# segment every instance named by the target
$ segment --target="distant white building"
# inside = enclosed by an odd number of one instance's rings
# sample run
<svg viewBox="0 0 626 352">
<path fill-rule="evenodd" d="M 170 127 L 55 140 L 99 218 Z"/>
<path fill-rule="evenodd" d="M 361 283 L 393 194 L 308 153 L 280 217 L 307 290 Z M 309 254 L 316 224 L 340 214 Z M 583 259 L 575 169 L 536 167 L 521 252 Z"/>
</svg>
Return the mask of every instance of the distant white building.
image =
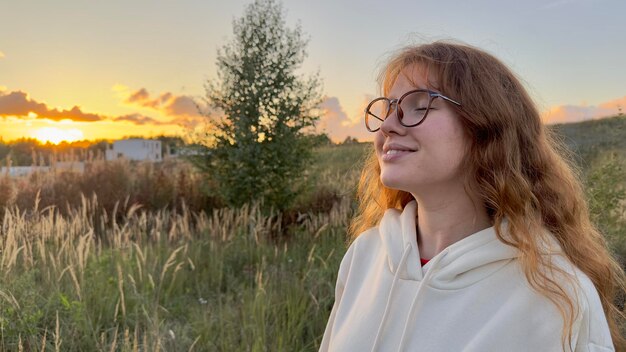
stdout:
<svg viewBox="0 0 626 352">
<path fill-rule="evenodd" d="M 85 168 L 84 162 L 56 162 L 52 167 L 48 166 L 22 166 L 0 167 L 0 175 L 7 175 L 13 177 L 20 177 L 27 176 L 35 172 L 63 171 L 71 171 L 80 173 L 84 172 Z"/>
<path fill-rule="evenodd" d="M 156 140 L 138 139 L 127 139 L 115 141 L 106 151 L 106 160 L 114 160 L 122 157 L 129 160 L 140 161 L 153 161 L 158 162 L 162 161 L 162 156 L 161 141 Z"/>
<path fill-rule="evenodd" d="M 7 175 L 11 177 L 18 177 L 27 176 L 36 171 L 49 171 L 50 168 L 47 166 L 13 166 L 9 167 L 0 167 L 0 175 Z"/>
</svg>

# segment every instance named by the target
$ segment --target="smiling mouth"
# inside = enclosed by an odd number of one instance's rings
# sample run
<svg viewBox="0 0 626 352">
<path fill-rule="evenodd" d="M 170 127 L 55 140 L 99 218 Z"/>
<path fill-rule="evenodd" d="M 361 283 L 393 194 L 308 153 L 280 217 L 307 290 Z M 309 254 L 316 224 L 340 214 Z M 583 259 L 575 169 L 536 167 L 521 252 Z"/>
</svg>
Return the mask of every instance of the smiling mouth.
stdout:
<svg viewBox="0 0 626 352">
<path fill-rule="evenodd" d="M 416 152 L 416 150 L 405 150 L 391 149 L 382 154 L 381 160 L 386 162 L 395 160 L 411 153 Z"/>
<path fill-rule="evenodd" d="M 392 155 L 402 153 L 407 153 L 416 151 L 414 150 L 403 150 L 391 149 L 386 152 L 385 155 Z"/>
</svg>

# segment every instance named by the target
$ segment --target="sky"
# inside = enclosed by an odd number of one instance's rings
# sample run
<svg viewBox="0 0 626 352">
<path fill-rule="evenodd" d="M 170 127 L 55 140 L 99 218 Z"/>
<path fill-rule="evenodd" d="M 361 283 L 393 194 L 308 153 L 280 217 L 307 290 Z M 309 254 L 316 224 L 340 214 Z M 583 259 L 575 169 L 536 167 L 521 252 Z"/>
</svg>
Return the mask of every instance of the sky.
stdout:
<svg viewBox="0 0 626 352">
<path fill-rule="evenodd" d="M 232 21 L 241 16 L 250 0 L 156 0 L 152 1 L 0 0 L 0 137 L 5 141 L 25 137 L 51 141 L 89 139 L 118 139 L 126 136 L 187 135 L 204 120 L 193 103 L 202 100 L 207 80 L 216 80 L 216 51 L 232 39 Z M 282 0 L 288 26 L 300 25 L 309 38 L 308 56 L 299 72 L 305 76 L 319 73 L 323 83 L 324 100 L 318 130 L 327 132 L 335 142 L 350 136 L 363 140 L 372 140 L 363 123 L 363 107 L 379 92 L 376 82 L 377 73 L 391 52 L 405 45 L 443 39 L 451 39 L 479 47 L 501 59 L 522 79 L 538 106 L 546 123 L 571 122 L 616 115 L 626 107 L 626 0 L 548 0 L 504 1 L 500 0 L 448 1 L 403 0 L 399 1 L 343 0 Z"/>
</svg>

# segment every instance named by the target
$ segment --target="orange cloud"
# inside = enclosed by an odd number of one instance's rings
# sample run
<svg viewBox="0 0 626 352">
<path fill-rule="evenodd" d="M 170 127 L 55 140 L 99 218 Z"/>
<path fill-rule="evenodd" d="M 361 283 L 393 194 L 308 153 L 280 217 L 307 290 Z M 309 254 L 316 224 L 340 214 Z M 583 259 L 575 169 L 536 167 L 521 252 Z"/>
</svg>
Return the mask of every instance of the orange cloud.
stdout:
<svg viewBox="0 0 626 352">
<path fill-rule="evenodd" d="M 27 94 L 21 91 L 5 92 L 7 91 L 0 91 L 0 117 L 16 116 L 20 117 L 31 116 L 36 113 L 37 118 L 46 118 L 57 121 L 68 119 L 76 121 L 86 121 L 91 122 L 105 119 L 106 117 L 98 114 L 88 113 L 81 111 L 80 107 L 76 106 L 69 110 L 50 109 L 45 103 L 41 103 L 31 99 Z"/>
<path fill-rule="evenodd" d="M 153 109 L 163 113 L 168 116 L 182 116 L 191 117 L 200 116 L 198 105 L 192 97 L 183 95 L 177 96 L 169 92 L 162 93 L 153 99 L 145 88 L 142 88 L 134 92 L 131 92 L 124 101 L 125 103 Z"/>
<path fill-rule="evenodd" d="M 623 112 L 626 108 L 626 96 L 623 96 L 625 97 L 615 99 L 611 101 L 603 103 L 599 105 L 600 108 L 612 110 L 613 112 L 612 114 Z"/>
<path fill-rule="evenodd" d="M 363 114 L 361 113 L 372 98 L 366 95 L 358 111 L 352 114 L 352 118 L 344 111 L 337 97 L 325 97 L 320 107 L 324 111 L 316 126 L 318 130 L 328 133 L 332 140 L 336 142 L 341 142 L 348 137 L 356 138 L 361 141 L 373 139 L 371 133 L 366 130 L 363 120 Z"/>
<path fill-rule="evenodd" d="M 543 113 L 542 118 L 544 122 L 549 124 L 556 123 L 564 123 L 575 122 L 617 115 L 618 114 L 626 109 L 626 96 L 600 104 L 597 106 L 573 105 L 562 105 L 553 107 Z"/>
<path fill-rule="evenodd" d="M 177 118 L 165 122 L 137 113 L 113 117 L 107 116 L 100 114 L 83 112 L 80 107 L 76 106 L 69 110 L 50 109 L 45 103 L 38 102 L 30 98 L 27 93 L 20 91 L 7 92 L 4 87 L 0 87 L 0 117 L 6 118 L 10 117 L 21 118 L 28 118 L 47 119 L 59 121 L 67 119 L 80 122 L 93 122 L 105 120 L 119 122 L 130 122 L 136 125 L 181 125 Z"/>
<path fill-rule="evenodd" d="M 135 103 L 139 102 L 140 103 L 145 101 L 149 99 L 149 94 L 145 88 L 143 88 L 131 94 L 130 95 L 125 101 L 127 103 Z"/>
<path fill-rule="evenodd" d="M 168 123 L 173 124 L 174 124 L 187 128 L 195 128 L 206 124 L 207 122 L 207 118 L 203 116 L 197 115 L 199 116 L 179 116 L 174 118 Z"/>
<path fill-rule="evenodd" d="M 134 113 L 136 114 L 130 114 L 116 117 L 111 120 L 116 121 L 126 121 L 131 122 L 137 125 L 145 125 L 147 124 L 152 125 L 170 125 L 173 123 L 169 121 L 165 122 L 159 121 L 153 118 L 143 115 Z"/>
</svg>

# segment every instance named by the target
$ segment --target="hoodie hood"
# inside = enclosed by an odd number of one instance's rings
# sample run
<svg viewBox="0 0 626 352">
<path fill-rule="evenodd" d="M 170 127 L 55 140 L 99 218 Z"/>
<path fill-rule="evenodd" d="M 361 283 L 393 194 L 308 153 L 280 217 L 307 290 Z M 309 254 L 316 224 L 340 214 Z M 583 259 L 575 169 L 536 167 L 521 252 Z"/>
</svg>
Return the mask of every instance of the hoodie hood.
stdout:
<svg viewBox="0 0 626 352">
<path fill-rule="evenodd" d="M 420 256 L 417 244 L 416 225 L 416 213 L 417 205 L 416 201 L 410 201 L 402 211 L 395 209 L 388 209 L 381 220 L 379 227 L 379 233 L 383 247 L 387 255 L 387 264 L 391 272 L 400 279 L 419 281 L 424 281 L 424 271 L 433 271 L 424 284 L 439 289 L 459 289 L 473 284 L 489 276 L 518 256 L 517 249 L 502 242 L 498 238 L 493 226 L 473 234 L 449 246 L 430 260 L 423 270 L 419 260 Z M 506 220 L 501 227 L 501 231 L 506 231 Z"/>
</svg>

